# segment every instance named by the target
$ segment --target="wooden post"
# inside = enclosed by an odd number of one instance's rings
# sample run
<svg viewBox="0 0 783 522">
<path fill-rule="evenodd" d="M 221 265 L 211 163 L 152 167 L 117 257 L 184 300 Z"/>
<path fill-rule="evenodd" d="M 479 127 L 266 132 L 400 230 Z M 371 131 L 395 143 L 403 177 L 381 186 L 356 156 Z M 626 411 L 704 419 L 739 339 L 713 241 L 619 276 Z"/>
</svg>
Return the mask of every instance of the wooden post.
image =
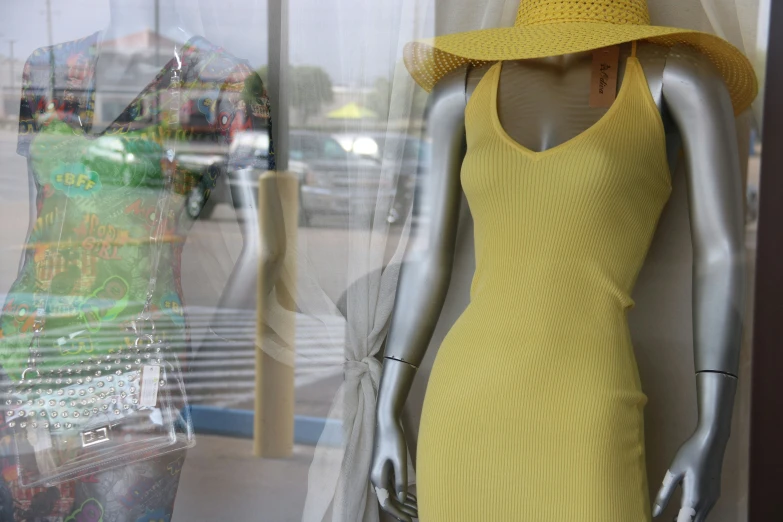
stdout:
<svg viewBox="0 0 783 522">
<path fill-rule="evenodd" d="M 265 220 L 282 219 L 285 226 L 286 250 L 279 276 L 273 288 L 265 288 L 264 276 L 258 278 L 257 322 L 255 376 L 254 456 L 268 458 L 283 458 L 292 455 L 294 436 L 294 383 L 296 267 L 298 220 L 298 177 L 288 172 L 267 171 L 259 177 L 259 209 L 260 231 L 268 230 Z M 281 205 L 281 215 L 276 216 L 263 207 L 263 202 L 270 199 L 270 191 L 278 191 Z M 274 322 L 269 322 L 273 310 L 280 313 L 274 313 Z"/>
</svg>

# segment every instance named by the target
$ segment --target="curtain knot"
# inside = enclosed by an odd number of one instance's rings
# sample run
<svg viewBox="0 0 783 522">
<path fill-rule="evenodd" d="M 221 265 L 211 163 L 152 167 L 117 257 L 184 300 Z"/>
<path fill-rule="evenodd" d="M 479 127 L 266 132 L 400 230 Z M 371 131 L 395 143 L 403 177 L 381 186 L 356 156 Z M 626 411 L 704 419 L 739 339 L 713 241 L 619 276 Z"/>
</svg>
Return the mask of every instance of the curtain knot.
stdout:
<svg viewBox="0 0 783 522">
<path fill-rule="evenodd" d="M 373 356 L 363 357 L 361 360 L 346 360 L 344 363 L 345 380 L 359 381 L 369 375 L 374 385 L 377 384 L 379 381 L 382 368 L 382 364 Z"/>
</svg>

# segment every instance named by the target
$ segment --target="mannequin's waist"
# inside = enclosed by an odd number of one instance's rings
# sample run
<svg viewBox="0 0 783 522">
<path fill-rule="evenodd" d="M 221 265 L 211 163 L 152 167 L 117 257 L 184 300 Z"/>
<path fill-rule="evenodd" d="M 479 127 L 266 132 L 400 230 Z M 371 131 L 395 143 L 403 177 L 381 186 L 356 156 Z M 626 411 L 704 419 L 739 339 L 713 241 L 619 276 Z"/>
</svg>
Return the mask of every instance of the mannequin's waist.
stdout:
<svg viewBox="0 0 783 522">
<path fill-rule="evenodd" d="M 626 311 L 635 305 L 627 290 L 610 281 L 581 281 L 572 283 L 568 280 L 549 280 L 545 278 L 534 280 L 515 280 L 511 277 L 503 278 L 496 275 L 489 277 L 481 277 L 477 275 L 472 281 L 470 299 L 471 306 L 490 311 L 500 317 L 524 315 L 529 316 L 541 316 L 571 314 L 598 317 L 612 316 L 624 320 Z"/>
<path fill-rule="evenodd" d="M 495 332 L 504 331 L 515 332 L 514 337 L 536 339 L 556 337 L 578 341 L 586 336 L 596 339 L 604 339 L 604 334 L 613 336 L 628 329 L 626 310 L 614 299 L 595 299 L 590 303 L 572 301 L 566 298 L 559 299 L 526 297 L 514 300 L 505 300 L 501 297 L 491 299 L 487 296 L 482 296 L 478 299 L 471 300 L 459 320 L 474 329 Z"/>
<path fill-rule="evenodd" d="M 621 311 L 613 314 L 587 312 L 582 314 L 539 313 L 535 310 L 517 314 L 504 313 L 471 303 L 450 330 L 438 352 L 435 365 L 441 376 L 450 382 L 471 382 L 477 376 L 505 382 L 518 382 L 534 374 L 539 379 L 564 379 L 564 381 L 601 383 L 609 381 L 614 383 L 623 382 L 622 389 L 637 389 L 637 370 L 628 325 Z"/>
</svg>

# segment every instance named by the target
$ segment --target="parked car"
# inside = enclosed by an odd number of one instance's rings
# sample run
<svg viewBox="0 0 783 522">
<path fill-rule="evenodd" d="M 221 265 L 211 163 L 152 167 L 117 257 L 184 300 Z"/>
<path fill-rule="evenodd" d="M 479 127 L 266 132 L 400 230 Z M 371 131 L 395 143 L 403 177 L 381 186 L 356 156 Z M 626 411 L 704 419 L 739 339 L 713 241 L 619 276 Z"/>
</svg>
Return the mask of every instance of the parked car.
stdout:
<svg viewBox="0 0 783 522">
<path fill-rule="evenodd" d="M 269 149 L 269 137 L 267 132 L 247 131 L 236 135 L 228 148 L 224 146 L 205 147 L 203 143 L 194 143 L 192 149 L 177 155 L 179 165 L 197 174 L 199 182 L 192 188 L 188 196 L 186 209 L 189 216 L 193 219 L 198 217 L 209 218 L 218 203 L 230 203 L 236 206 L 230 192 L 233 187 L 247 182 L 235 175 L 236 170 L 254 166 L 267 165 Z M 216 186 L 216 182 L 222 176 L 226 181 L 225 187 Z M 256 180 L 252 186 L 253 194 L 257 194 L 258 184 Z"/>
<path fill-rule="evenodd" d="M 296 130 L 289 134 L 289 153 L 290 161 L 300 161 L 307 166 L 300 187 L 301 207 L 305 224 L 313 223 L 315 217 L 336 216 L 347 218 L 351 208 L 374 208 L 379 198 L 395 198 L 396 188 L 392 182 L 381 178 L 380 164 L 372 159 L 364 158 L 345 150 L 333 136 L 315 131 Z"/>
<path fill-rule="evenodd" d="M 356 208 L 374 208 L 379 198 L 387 197 L 394 201 L 386 220 L 393 222 L 406 212 L 411 196 L 398 197 L 398 188 L 404 185 L 409 193 L 412 186 L 408 183 L 397 183 L 381 178 L 381 164 L 376 158 L 362 157 L 347 150 L 331 135 L 315 131 L 293 130 L 288 135 L 289 150 L 288 170 L 299 178 L 299 222 L 305 226 L 319 223 L 326 217 L 348 218 L 352 204 Z M 257 178 L 249 181 L 234 174 L 240 168 L 266 165 L 269 148 L 268 133 L 256 131 L 245 131 L 235 136 L 226 155 L 194 151 L 178 155 L 181 165 L 200 173 L 204 182 L 195 186 L 189 195 L 187 209 L 191 217 L 208 217 L 217 203 L 233 201 L 229 194 L 212 193 L 207 200 L 206 192 L 218 175 L 225 175 L 229 190 L 240 184 L 252 183 L 251 190 L 256 194 L 258 189 Z"/>
<path fill-rule="evenodd" d="M 398 173 L 396 185 L 396 199 L 391 211 L 390 222 L 396 222 L 401 220 L 413 205 L 412 214 L 414 218 L 420 218 L 428 212 L 420 206 L 422 200 L 420 196 L 430 168 L 430 144 L 416 136 L 403 133 L 382 133 L 377 132 L 358 135 L 342 135 L 336 137 L 343 147 L 360 156 L 370 158 L 382 164 L 387 161 L 387 168 L 395 169 Z M 395 164 L 388 165 L 388 162 L 399 162 Z"/>
</svg>

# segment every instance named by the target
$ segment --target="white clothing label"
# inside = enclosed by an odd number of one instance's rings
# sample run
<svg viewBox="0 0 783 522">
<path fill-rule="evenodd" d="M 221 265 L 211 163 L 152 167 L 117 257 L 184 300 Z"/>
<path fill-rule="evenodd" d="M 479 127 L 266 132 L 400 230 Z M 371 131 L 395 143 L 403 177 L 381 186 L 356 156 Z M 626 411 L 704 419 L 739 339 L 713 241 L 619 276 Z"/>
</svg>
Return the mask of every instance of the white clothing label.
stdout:
<svg viewBox="0 0 783 522">
<path fill-rule="evenodd" d="M 140 405 L 144 407 L 155 407 L 157 400 L 161 370 L 159 365 L 144 365 L 142 369 L 142 374 L 140 396 Z"/>
</svg>

